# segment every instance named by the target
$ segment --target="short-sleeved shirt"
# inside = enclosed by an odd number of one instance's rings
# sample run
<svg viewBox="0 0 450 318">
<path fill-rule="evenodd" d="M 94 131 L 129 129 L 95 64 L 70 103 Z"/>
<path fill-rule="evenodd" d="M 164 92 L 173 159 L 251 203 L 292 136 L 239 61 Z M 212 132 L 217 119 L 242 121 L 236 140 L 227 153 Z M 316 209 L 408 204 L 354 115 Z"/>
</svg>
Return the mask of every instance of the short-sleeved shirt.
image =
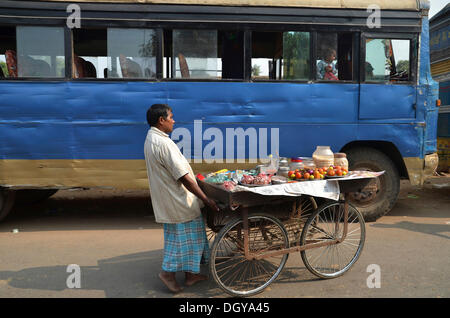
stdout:
<svg viewBox="0 0 450 318">
<path fill-rule="evenodd" d="M 195 195 L 185 188 L 179 178 L 187 174 L 195 181 L 195 176 L 190 165 L 177 146 L 168 135 L 155 127 L 151 127 L 147 134 L 144 146 L 144 150 L 152 204 L 156 222 L 161 223 L 182 223 L 190 221 L 201 215 L 200 208 L 204 205 Z"/>
</svg>

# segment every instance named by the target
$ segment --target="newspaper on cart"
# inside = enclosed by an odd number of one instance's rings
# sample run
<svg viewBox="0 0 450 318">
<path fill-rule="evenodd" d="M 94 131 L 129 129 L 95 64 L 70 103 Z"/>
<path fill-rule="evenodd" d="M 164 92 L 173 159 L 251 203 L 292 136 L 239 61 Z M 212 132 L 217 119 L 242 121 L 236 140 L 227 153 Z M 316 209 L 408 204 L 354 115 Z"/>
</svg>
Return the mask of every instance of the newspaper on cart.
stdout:
<svg viewBox="0 0 450 318">
<path fill-rule="evenodd" d="M 351 171 L 346 177 L 339 178 L 311 181 L 296 182 L 281 184 L 267 186 L 253 187 L 249 187 L 241 185 L 237 185 L 232 192 L 242 191 L 246 191 L 264 195 L 277 195 L 294 196 L 307 195 L 335 200 L 339 200 L 340 189 L 338 181 L 361 179 L 368 178 L 375 178 L 383 174 L 384 171 L 379 172 L 363 171 Z"/>
</svg>

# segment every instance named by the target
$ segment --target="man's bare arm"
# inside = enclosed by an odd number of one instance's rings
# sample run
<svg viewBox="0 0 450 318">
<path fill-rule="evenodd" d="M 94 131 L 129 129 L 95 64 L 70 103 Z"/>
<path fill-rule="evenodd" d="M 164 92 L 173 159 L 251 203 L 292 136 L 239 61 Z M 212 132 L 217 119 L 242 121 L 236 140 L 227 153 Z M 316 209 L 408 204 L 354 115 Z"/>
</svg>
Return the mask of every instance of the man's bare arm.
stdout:
<svg viewBox="0 0 450 318">
<path fill-rule="evenodd" d="M 195 195 L 201 200 L 202 200 L 204 204 L 214 211 L 219 211 L 219 209 L 216 204 L 215 201 L 207 197 L 206 195 L 201 189 L 195 181 L 188 175 L 190 174 L 186 174 L 179 179 L 186 188 L 187 189 Z"/>
</svg>

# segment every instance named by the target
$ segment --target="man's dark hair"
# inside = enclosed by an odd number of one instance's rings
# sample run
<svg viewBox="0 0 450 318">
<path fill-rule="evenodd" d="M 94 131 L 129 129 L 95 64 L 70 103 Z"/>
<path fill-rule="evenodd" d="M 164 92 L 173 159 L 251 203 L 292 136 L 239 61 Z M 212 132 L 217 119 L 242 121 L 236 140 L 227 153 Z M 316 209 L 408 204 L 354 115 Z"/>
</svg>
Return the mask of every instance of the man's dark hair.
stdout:
<svg viewBox="0 0 450 318">
<path fill-rule="evenodd" d="M 147 121 L 150 126 L 155 126 L 158 122 L 160 117 L 162 117 L 165 119 L 169 116 L 168 112 L 173 110 L 166 104 L 154 104 L 148 109 L 147 114 Z"/>
</svg>

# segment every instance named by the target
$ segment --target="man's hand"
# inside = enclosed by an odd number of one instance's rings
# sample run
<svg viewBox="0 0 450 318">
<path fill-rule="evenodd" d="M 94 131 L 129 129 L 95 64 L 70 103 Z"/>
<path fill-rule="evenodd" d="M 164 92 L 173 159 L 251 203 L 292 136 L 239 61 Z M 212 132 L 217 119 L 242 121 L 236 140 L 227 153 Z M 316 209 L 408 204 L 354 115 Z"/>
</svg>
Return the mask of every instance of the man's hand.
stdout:
<svg viewBox="0 0 450 318">
<path fill-rule="evenodd" d="M 215 201 L 209 198 L 207 198 L 204 202 L 205 206 L 206 206 L 211 210 L 217 212 L 221 211 L 220 210 L 218 206 L 216 205 Z"/>
</svg>

